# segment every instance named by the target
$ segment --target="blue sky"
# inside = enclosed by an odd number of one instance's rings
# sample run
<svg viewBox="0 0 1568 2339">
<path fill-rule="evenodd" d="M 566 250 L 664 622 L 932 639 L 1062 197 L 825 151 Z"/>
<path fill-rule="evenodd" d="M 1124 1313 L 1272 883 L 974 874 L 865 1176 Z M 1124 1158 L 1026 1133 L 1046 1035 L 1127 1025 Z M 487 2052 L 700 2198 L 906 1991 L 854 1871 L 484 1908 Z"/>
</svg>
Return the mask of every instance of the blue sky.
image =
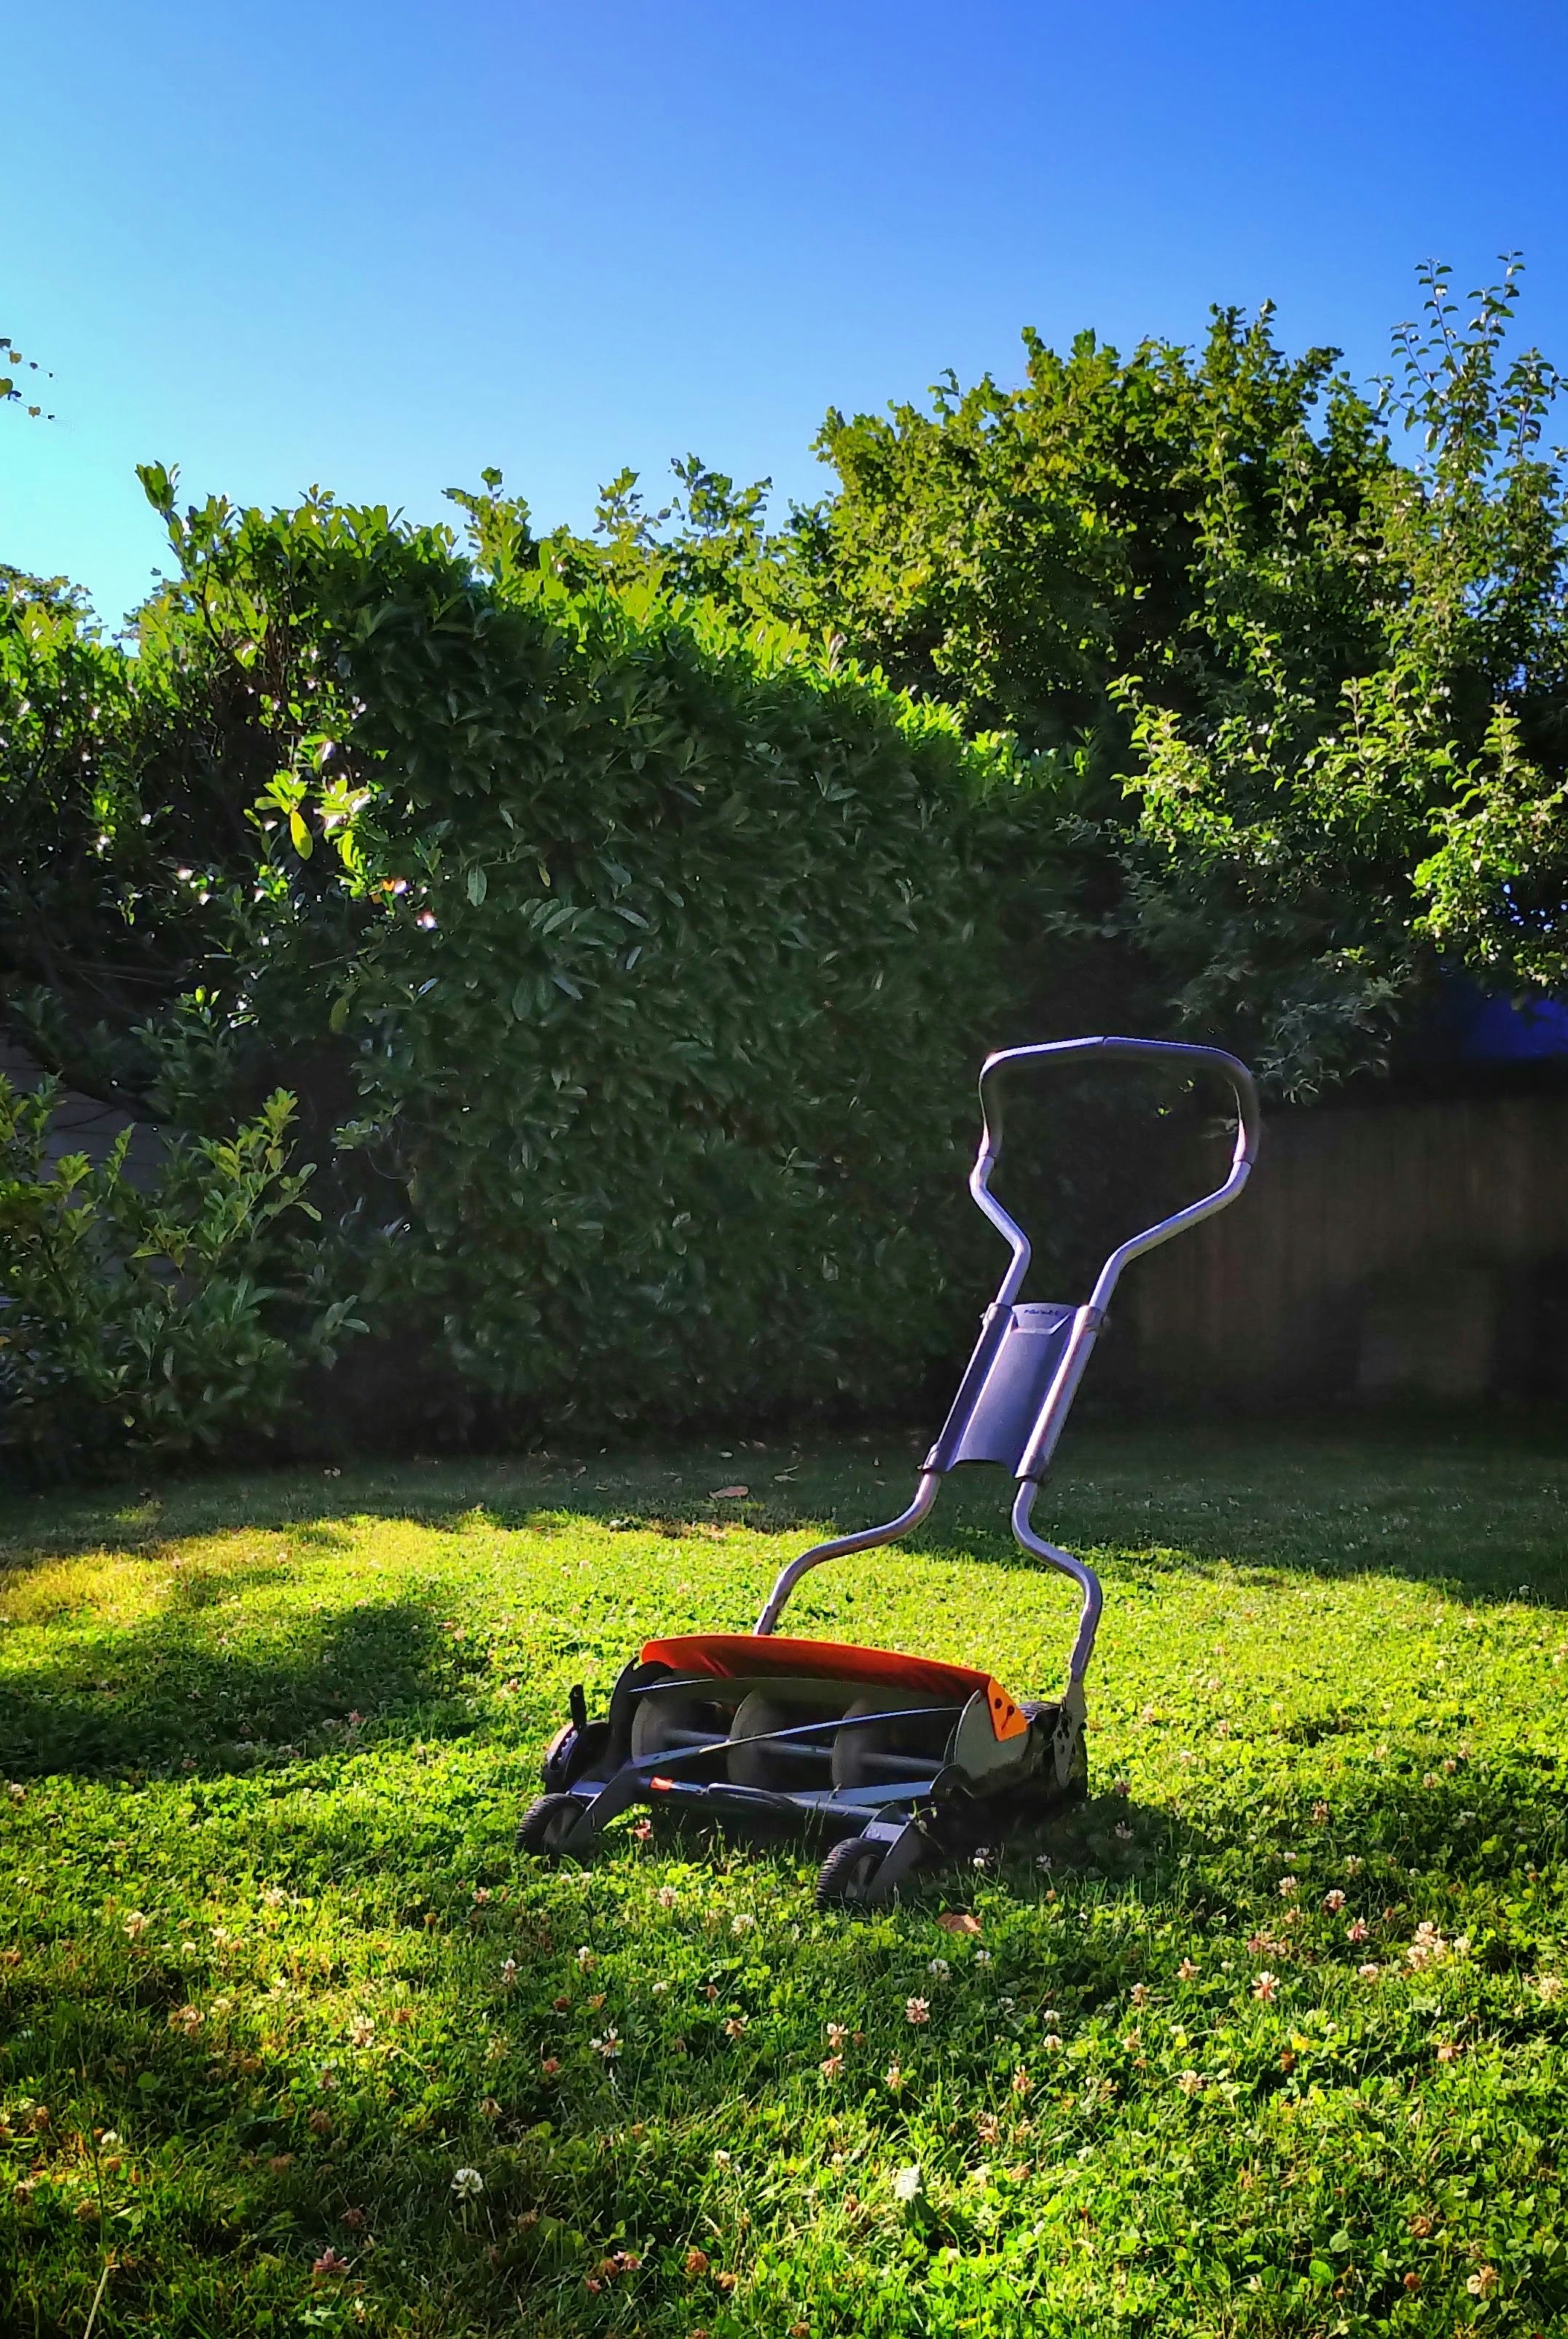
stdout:
<svg viewBox="0 0 1568 2339">
<path fill-rule="evenodd" d="M 498 462 L 544 524 L 588 518 L 597 484 L 629 462 L 656 488 L 669 455 L 691 449 L 741 478 L 773 474 L 781 501 L 822 489 L 809 444 L 823 411 L 918 396 L 942 369 L 1015 376 L 1021 325 L 1060 341 L 1087 323 L 1114 340 L 1200 335 L 1208 302 L 1277 301 L 1287 342 L 1335 341 L 1362 374 L 1385 365 L 1388 326 L 1413 309 L 1415 262 L 1444 257 L 1464 290 L 1524 247 L 1528 332 L 1568 366 L 1568 229 L 1562 194 L 1568 9 L 1552 5 L 1169 0 L 977 0 L 940 7 L 925 0 L 577 0 L 566 6 L 341 0 L 146 0 L 137 7 L 8 10 L 0 49 L 7 193 L 0 326 L 54 367 L 51 427 L 0 411 L 0 558 L 83 580 L 112 617 L 141 595 L 162 547 L 131 468 L 149 457 L 181 464 L 185 491 L 281 502 L 311 482 L 436 518 L 443 489 Z"/>
</svg>

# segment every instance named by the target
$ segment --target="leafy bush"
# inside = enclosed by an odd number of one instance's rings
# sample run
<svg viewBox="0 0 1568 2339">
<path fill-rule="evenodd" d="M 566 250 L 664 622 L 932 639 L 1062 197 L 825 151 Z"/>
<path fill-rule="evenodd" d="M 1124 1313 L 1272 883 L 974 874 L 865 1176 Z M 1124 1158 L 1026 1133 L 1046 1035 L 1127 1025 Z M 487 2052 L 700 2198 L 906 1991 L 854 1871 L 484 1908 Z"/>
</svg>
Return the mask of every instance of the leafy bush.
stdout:
<svg viewBox="0 0 1568 2339">
<path fill-rule="evenodd" d="M 1017 1028 L 1052 879 L 1035 849 L 1042 805 L 1003 744 L 964 741 L 950 711 L 915 704 L 778 624 L 749 627 L 647 586 L 569 581 L 547 557 L 518 561 L 499 495 L 472 499 L 475 548 L 319 497 L 291 514 L 174 509 L 173 481 L 152 472 L 182 572 L 143 616 L 139 657 L 119 661 L 113 724 L 96 669 L 113 653 L 29 609 L 12 628 L 13 739 L 48 686 L 100 718 L 53 727 L 20 791 L 46 804 L 24 859 L 95 936 L 99 1025 L 84 992 L 15 985 L 34 1034 L 64 1063 L 71 1034 L 122 1091 L 136 1088 L 179 1126 L 213 1130 L 285 1081 L 327 1178 L 321 1193 L 381 1346 L 364 1352 L 375 1415 L 430 1433 L 453 1402 L 487 1406 L 496 1426 L 778 1411 L 817 1399 L 884 1406 L 906 1397 L 956 1336 L 943 1255 L 970 1233 L 961 1185 L 979 1055 Z M 17 971 L 44 972 L 55 936 L 31 952 L 20 906 L 11 925 Z M 87 755 L 49 750 L 91 732 Z"/>
<path fill-rule="evenodd" d="M 1407 414 L 1429 437 L 1424 463 L 1395 459 L 1396 400 L 1361 398 L 1321 350 L 1287 360 L 1263 319 L 1220 315 L 1204 351 L 1031 349 L 1022 388 L 942 390 L 933 411 L 828 424 L 839 494 L 768 537 L 760 497 L 688 460 L 671 513 L 646 513 L 628 474 L 606 489 L 597 540 L 539 535 L 496 474 L 457 498 L 470 540 L 313 495 L 294 512 L 181 507 L 167 471 L 143 475 L 168 525 L 177 571 L 139 616 L 134 655 L 102 640 L 72 595 L 13 575 L 0 592 L 0 977 L 7 1016 L 77 1082 L 213 1138 L 281 1086 L 296 1095 L 343 1287 L 360 1290 L 378 1340 L 355 1351 L 361 1413 L 401 1437 L 486 1412 L 492 1429 L 902 1404 L 956 1340 L 973 1229 L 960 1188 L 976 1059 L 999 1040 L 1121 1024 L 1219 1039 L 1260 1060 L 1277 1093 L 1301 1096 L 1382 1057 L 1450 955 L 1500 978 L 1548 986 L 1563 972 L 1563 477 L 1537 444 L 1556 378 L 1533 352 L 1503 366 L 1513 279 L 1464 328 L 1435 276 L 1429 333 L 1409 332 Z M 1077 1230 L 1145 1167 L 1123 1130 L 1080 1111 L 1053 1199 Z"/>
<path fill-rule="evenodd" d="M 323 506 L 271 520 L 214 515 L 200 545 L 208 609 L 256 611 L 255 580 L 286 576 L 287 610 L 332 682 L 315 695 L 310 732 L 273 785 L 229 958 L 201 1006 L 241 1076 L 257 1041 L 344 1094 L 340 1189 L 379 1324 L 420 1334 L 508 1419 L 662 1419 L 786 1406 L 837 1392 L 863 1403 L 906 1391 L 952 1333 L 937 1232 L 958 1185 L 975 1061 L 1007 1018 L 995 913 L 998 875 L 1026 805 L 999 750 L 964 746 L 950 714 L 909 704 L 853 668 L 831 671 L 778 627 L 754 637 L 647 591 L 571 590 L 547 567 L 476 577 L 440 539 Z"/>
<path fill-rule="evenodd" d="M 128 1130 L 96 1168 L 81 1153 L 46 1162 L 54 1085 L 21 1094 L 0 1078 L 0 1445 L 30 1470 L 57 1475 L 134 1452 L 170 1456 L 252 1445 L 272 1435 L 287 1416 L 304 1360 L 330 1361 L 344 1336 L 359 1328 L 350 1299 L 328 1298 L 317 1247 L 296 1231 L 297 1220 L 317 1217 L 302 1195 L 311 1171 L 284 1166 L 291 1100 L 281 1092 L 231 1139 L 176 1145 L 153 1189 L 143 1194 L 125 1175 Z"/>
<path fill-rule="evenodd" d="M 1510 261 L 1503 281 L 1457 301 L 1446 269 L 1423 270 L 1424 321 L 1395 331 L 1395 377 L 1359 390 L 1324 348 L 1291 359 L 1276 345 L 1270 311 L 1217 311 L 1200 349 L 1146 341 L 1126 357 L 1084 333 L 1063 357 L 1028 333 L 1020 382 L 939 383 L 929 408 L 827 419 L 817 449 L 837 473 L 833 493 L 768 537 L 755 498 L 687 461 L 669 514 L 643 514 L 628 478 L 606 498 L 597 558 L 613 572 L 705 578 L 738 607 L 787 612 L 956 708 L 967 728 L 1004 725 L 1046 761 L 1060 816 L 1048 850 L 1069 869 L 1080 933 L 1114 939 L 1155 998 L 1159 1025 L 1225 1039 L 1255 1060 L 1275 1091 L 1299 1098 L 1386 1059 L 1448 966 L 1530 996 L 1568 986 L 1568 470 L 1543 434 L 1562 379 L 1540 351 L 1515 341 L 1520 269 Z"/>
</svg>

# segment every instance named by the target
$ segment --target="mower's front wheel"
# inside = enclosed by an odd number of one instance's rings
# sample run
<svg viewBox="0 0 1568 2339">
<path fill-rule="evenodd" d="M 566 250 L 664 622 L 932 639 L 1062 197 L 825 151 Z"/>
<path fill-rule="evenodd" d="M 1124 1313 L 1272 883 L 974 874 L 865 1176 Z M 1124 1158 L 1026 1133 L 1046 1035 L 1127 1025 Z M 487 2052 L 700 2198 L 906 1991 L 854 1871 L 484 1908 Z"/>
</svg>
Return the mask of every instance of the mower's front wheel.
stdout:
<svg viewBox="0 0 1568 2339">
<path fill-rule="evenodd" d="M 515 1841 L 519 1851 L 548 1858 L 557 1856 L 572 1849 L 572 1840 L 581 1822 L 585 1810 L 579 1799 L 568 1792 L 544 1793 L 532 1803 L 518 1827 Z"/>
<path fill-rule="evenodd" d="M 870 1904 L 875 1878 L 885 1856 L 885 1844 L 853 1835 L 833 1845 L 821 1868 L 815 1888 L 815 1905 L 819 1912 L 862 1910 Z"/>
</svg>

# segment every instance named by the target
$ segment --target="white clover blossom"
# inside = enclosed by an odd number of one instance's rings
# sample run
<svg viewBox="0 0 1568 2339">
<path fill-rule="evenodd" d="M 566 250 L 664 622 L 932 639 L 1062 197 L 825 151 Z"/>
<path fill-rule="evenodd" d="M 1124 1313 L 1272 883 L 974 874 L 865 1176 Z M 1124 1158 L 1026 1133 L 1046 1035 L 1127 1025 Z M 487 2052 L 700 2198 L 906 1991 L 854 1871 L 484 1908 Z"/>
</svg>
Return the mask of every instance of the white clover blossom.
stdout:
<svg viewBox="0 0 1568 2339">
<path fill-rule="evenodd" d="M 922 2173 L 919 2164 L 912 2164 L 897 2171 L 892 2181 L 894 2197 L 902 2203 L 912 2204 L 919 2198 L 923 2189 Z"/>
</svg>

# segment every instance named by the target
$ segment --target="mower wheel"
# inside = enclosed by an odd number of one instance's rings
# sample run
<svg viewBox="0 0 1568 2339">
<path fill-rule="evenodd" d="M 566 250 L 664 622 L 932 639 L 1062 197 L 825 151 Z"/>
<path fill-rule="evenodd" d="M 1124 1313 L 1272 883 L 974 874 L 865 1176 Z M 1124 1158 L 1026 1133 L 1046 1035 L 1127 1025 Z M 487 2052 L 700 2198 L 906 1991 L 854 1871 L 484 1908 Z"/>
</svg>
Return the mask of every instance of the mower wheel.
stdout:
<svg viewBox="0 0 1568 2339">
<path fill-rule="evenodd" d="M 862 1909 L 869 1904 L 872 1888 L 885 1854 L 884 1844 L 853 1835 L 833 1845 L 819 1872 L 815 1889 L 815 1906 L 820 1912 Z"/>
<path fill-rule="evenodd" d="M 583 1805 L 574 1794 L 558 1792 L 541 1795 L 529 1806 L 517 1830 L 515 1841 L 518 1850 L 549 1858 L 570 1850 L 571 1841 L 583 1817 Z"/>
</svg>

